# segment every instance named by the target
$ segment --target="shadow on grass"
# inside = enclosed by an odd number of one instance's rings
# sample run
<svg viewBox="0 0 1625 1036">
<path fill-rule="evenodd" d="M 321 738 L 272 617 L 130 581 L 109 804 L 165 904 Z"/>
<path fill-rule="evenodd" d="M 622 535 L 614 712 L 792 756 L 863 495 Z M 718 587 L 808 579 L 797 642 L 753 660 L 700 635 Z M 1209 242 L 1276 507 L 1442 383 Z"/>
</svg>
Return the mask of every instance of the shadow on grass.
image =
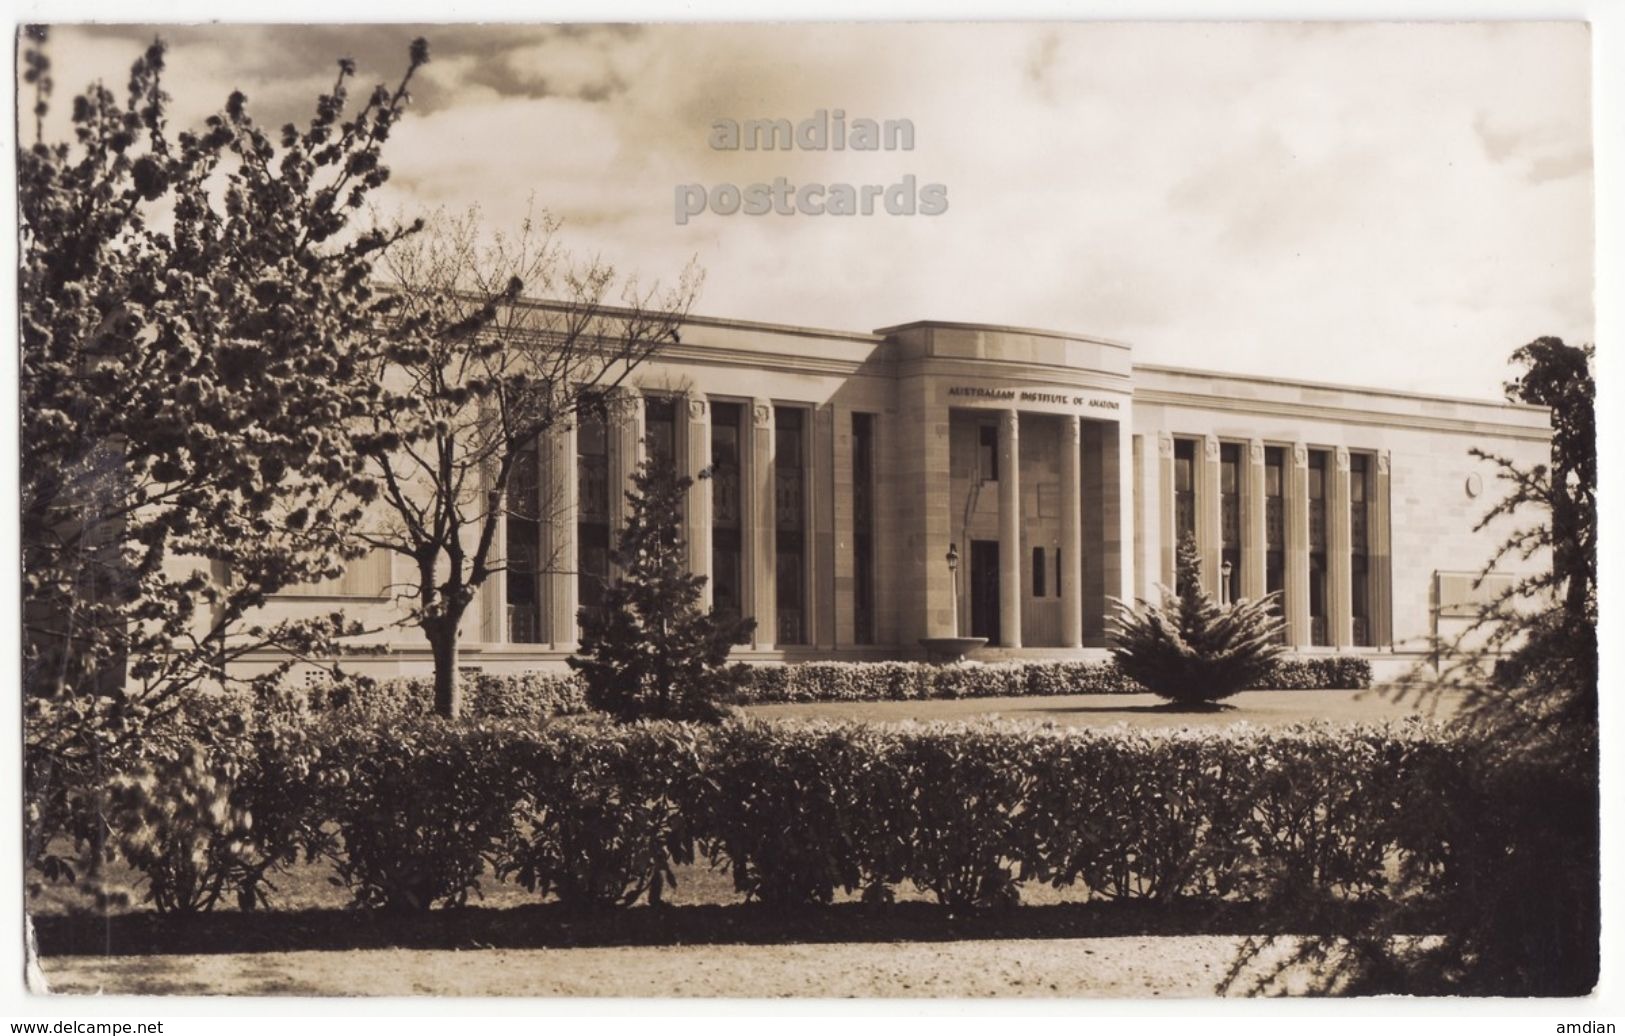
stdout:
<svg viewBox="0 0 1625 1036">
<path fill-rule="evenodd" d="M 1309 935 L 1305 928 L 1339 930 L 1355 920 L 1353 904 L 1309 927 L 1268 905 L 1204 900 L 1174 902 L 1090 902 L 955 913 L 930 903 L 903 903 L 880 906 L 853 903 L 797 909 L 761 904 L 643 907 L 586 914 L 549 903 L 506 908 L 470 907 L 408 915 L 332 909 L 255 913 L 224 912 L 185 917 L 140 913 L 102 917 L 86 915 L 35 917 L 41 954 L 119 956 L 387 949 L 495 949 L 908 941 L 931 942 L 986 939 L 1047 939 L 1126 936 L 1259 935 L 1287 931 Z"/>
<path fill-rule="evenodd" d="M 1151 705 L 1054 706 L 1047 707 L 1039 706 L 1021 710 L 1027 712 L 1074 714 L 1104 714 L 1108 713 L 1175 716 L 1213 715 L 1239 711 L 1239 706 L 1222 703 L 1183 704 L 1166 703 Z"/>
</svg>

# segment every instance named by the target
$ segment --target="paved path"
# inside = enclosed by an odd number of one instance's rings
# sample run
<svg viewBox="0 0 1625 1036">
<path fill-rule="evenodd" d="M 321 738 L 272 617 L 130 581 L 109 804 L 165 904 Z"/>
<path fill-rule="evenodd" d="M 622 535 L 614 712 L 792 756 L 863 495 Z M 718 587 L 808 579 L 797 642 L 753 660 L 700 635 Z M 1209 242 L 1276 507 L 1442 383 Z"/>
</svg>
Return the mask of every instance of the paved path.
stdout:
<svg viewBox="0 0 1625 1036">
<path fill-rule="evenodd" d="M 47 958 L 43 967 L 52 991 L 65 993 L 274 995 L 713 997 L 743 998 L 950 997 L 1124 998 L 1211 997 L 1242 941 L 1231 935 L 1034 940 L 747 945 L 518 950 L 394 950 L 104 958 L 80 957 Z M 1294 977 L 1284 991 L 1302 993 L 1302 975 Z"/>
</svg>

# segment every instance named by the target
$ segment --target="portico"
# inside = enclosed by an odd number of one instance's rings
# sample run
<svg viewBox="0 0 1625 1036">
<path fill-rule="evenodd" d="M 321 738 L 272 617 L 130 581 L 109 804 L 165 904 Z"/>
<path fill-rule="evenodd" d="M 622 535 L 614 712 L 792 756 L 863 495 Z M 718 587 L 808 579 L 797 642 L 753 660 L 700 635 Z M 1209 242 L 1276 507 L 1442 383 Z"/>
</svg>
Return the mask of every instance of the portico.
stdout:
<svg viewBox="0 0 1625 1036">
<path fill-rule="evenodd" d="M 1106 339 L 1024 328 L 922 320 L 863 334 L 690 316 L 676 341 L 638 368 L 598 409 L 547 431 L 517 468 L 499 545 L 504 567 L 481 587 L 462 653 L 469 663 L 505 670 L 560 664 L 579 644 L 579 611 L 599 605 L 631 475 L 647 456 L 695 480 L 681 514 L 690 571 L 703 576 L 708 604 L 757 620 L 752 641 L 734 652 L 745 660 L 920 658 L 922 639 L 986 636 L 976 659 L 1085 656 L 1106 650 L 1113 600 L 1153 599 L 1174 583 L 1176 544 L 1190 535 L 1201 554 L 1203 583 L 1219 598 L 1279 593 L 1288 647 L 1302 651 L 1419 652 L 1427 636 L 1470 611 L 1474 569 L 1494 547 L 1492 534 L 1473 529 L 1481 506 L 1464 487 L 1493 479 L 1467 452 L 1487 439 L 1537 460 L 1547 445 L 1544 410 L 1133 364 L 1129 346 Z M 280 594 L 271 611 L 288 617 L 340 604 L 379 628 L 398 628 L 391 557 L 365 557 L 341 578 Z M 365 663 L 375 671 L 413 671 L 429 661 L 421 645 L 401 641 Z"/>
</svg>

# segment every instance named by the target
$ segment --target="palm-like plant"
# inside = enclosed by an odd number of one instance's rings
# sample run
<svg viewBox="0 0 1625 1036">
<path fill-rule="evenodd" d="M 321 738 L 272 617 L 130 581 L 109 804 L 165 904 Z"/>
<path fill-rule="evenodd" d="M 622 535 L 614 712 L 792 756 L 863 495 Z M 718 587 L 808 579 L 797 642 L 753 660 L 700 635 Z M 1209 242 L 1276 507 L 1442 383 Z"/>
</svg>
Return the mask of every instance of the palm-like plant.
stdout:
<svg viewBox="0 0 1625 1036">
<path fill-rule="evenodd" d="M 1118 600 L 1111 625 L 1112 653 L 1122 671 L 1153 693 L 1179 705 L 1200 705 L 1220 700 L 1258 683 L 1270 673 L 1279 653 L 1283 621 L 1278 614 L 1277 593 L 1220 606 L 1201 585 L 1200 556 L 1193 539 L 1187 535 L 1178 546 L 1179 593 L 1166 595 L 1163 603 L 1155 606 L 1141 599 L 1132 606 Z"/>
</svg>

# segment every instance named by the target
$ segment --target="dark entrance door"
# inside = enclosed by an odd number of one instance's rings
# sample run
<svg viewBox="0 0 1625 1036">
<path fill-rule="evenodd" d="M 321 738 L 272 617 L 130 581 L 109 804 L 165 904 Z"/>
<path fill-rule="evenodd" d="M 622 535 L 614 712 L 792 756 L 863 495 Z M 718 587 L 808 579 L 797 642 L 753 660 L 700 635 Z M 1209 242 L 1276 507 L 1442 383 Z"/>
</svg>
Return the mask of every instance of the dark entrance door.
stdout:
<svg viewBox="0 0 1625 1036">
<path fill-rule="evenodd" d="M 998 644 L 1000 640 L 999 545 L 997 541 L 972 540 L 970 544 L 970 581 L 969 585 L 971 636 L 986 637 L 990 644 Z"/>
</svg>

